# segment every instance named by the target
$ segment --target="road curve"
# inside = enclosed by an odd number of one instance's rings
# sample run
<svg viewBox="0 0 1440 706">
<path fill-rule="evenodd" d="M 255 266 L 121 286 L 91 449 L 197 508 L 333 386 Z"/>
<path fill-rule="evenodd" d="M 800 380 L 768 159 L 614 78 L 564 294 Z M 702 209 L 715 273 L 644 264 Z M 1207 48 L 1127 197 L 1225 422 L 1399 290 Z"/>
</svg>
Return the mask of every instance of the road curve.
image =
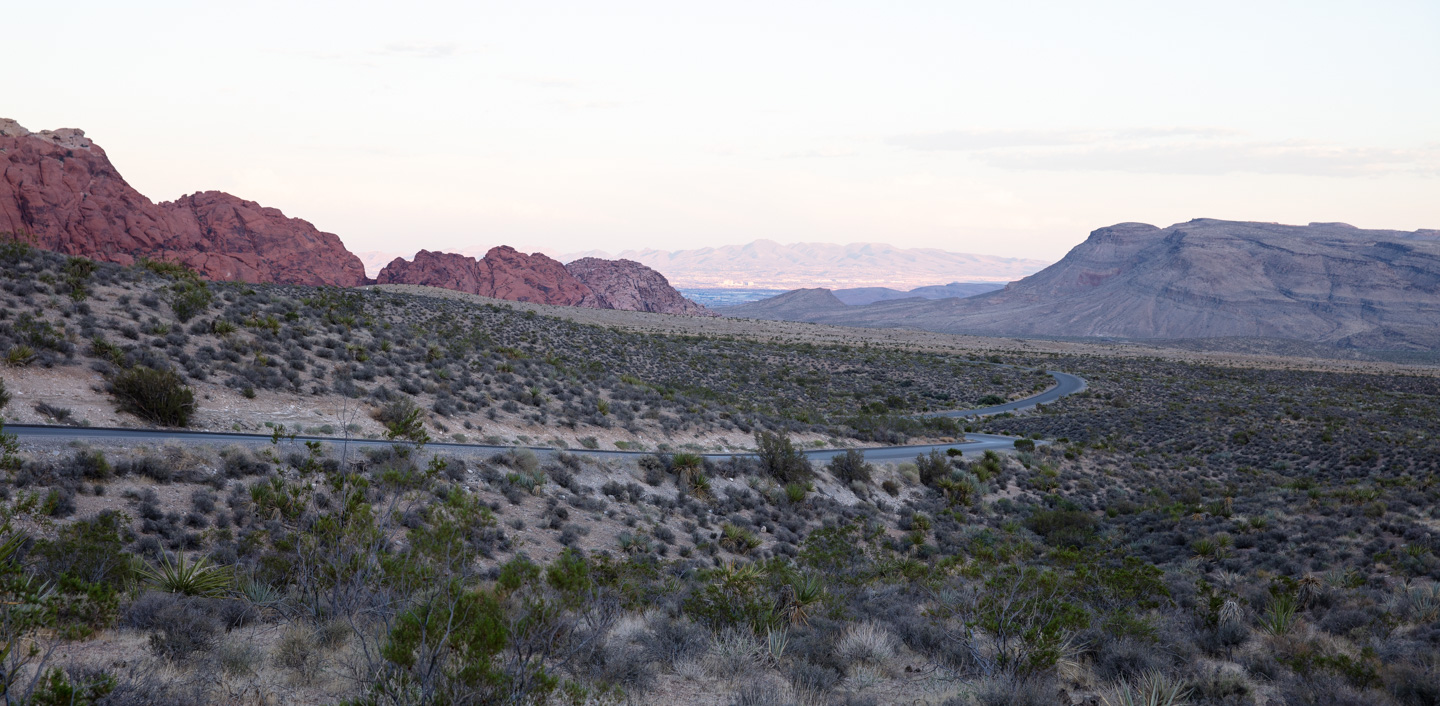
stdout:
<svg viewBox="0 0 1440 706">
<path fill-rule="evenodd" d="M 4 431 L 25 440 L 87 440 L 143 442 L 182 441 L 189 443 L 260 443 L 272 441 L 272 435 L 223 432 L 30 425 L 4 425 Z M 869 447 L 856 447 L 865 452 L 867 460 L 878 461 L 904 460 L 935 450 L 957 449 L 966 452 L 1013 449 L 1015 437 L 970 433 L 964 442 L 947 444 Z M 1077 376 L 1048 370 L 1057 385 L 1037 395 L 1000 405 L 977 409 L 926 413 L 921 416 L 961 418 L 982 416 L 1022 410 L 1050 402 L 1085 389 L 1085 381 Z M 359 447 L 388 446 L 396 443 L 387 440 L 351 439 L 296 435 L 293 442 L 316 441 L 333 444 L 347 444 Z M 444 442 L 429 442 L 428 448 L 499 452 L 515 447 Z M 623 458 L 643 455 L 654 452 L 637 451 L 570 449 L 574 453 L 601 458 Z M 810 460 L 824 462 L 837 455 L 845 453 L 848 449 L 818 449 L 803 451 Z M 714 459 L 753 456 L 747 453 L 711 453 L 702 455 Z M 535 451 L 544 453 L 564 450 L 551 447 L 527 447 Z M 287 435 L 283 438 L 288 442 L 293 438 Z"/>
<path fill-rule="evenodd" d="M 1054 371 L 1045 371 L 1056 381 L 1056 385 L 1045 391 L 1029 397 L 999 405 L 976 409 L 927 413 L 917 416 L 942 417 L 977 417 L 1017 411 L 1032 408 L 1039 404 L 1048 404 L 1061 398 L 1085 390 L 1087 385 L 1084 379 L 1071 374 Z"/>
</svg>

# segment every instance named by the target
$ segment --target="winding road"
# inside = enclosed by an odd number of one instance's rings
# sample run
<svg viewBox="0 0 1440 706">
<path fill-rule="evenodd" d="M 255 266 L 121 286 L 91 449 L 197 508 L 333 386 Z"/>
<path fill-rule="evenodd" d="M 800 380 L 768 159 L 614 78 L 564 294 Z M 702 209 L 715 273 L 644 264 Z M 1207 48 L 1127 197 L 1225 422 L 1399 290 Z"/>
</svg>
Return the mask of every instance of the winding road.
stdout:
<svg viewBox="0 0 1440 706">
<path fill-rule="evenodd" d="M 198 444 L 259 443 L 272 441 L 272 435 L 223 432 L 31 425 L 5 425 L 4 430 L 24 441 L 61 440 L 85 440 L 151 443 L 170 441 Z M 963 452 L 1013 449 L 1015 437 L 970 433 L 964 442 L 948 444 L 869 447 L 859 447 L 870 461 L 887 461 L 904 460 L 935 450 L 959 449 Z M 983 416 L 1018 411 L 1049 403 L 1085 389 L 1086 382 L 1078 376 L 1052 371 L 1046 371 L 1057 382 L 1054 386 L 1036 395 L 1000 405 L 976 409 L 926 413 L 920 416 L 959 418 Z M 393 445 L 389 440 L 350 439 L 296 435 L 295 442 L 316 441 L 334 444 L 349 444 L 360 447 Z M 514 447 L 443 442 L 429 442 L 428 448 L 502 451 Z M 645 451 L 609 451 L 569 449 L 575 453 L 602 458 L 622 458 L 654 453 Z M 805 450 L 805 455 L 813 461 L 826 462 L 847 449 L 832 449 Z M 754 455 L 746 453 L 711 453 L 703 455 L 716 460 Z M 549 453 L 563 450 L 551 447 L 528 447 L 537 452 Z"/>
</svg>

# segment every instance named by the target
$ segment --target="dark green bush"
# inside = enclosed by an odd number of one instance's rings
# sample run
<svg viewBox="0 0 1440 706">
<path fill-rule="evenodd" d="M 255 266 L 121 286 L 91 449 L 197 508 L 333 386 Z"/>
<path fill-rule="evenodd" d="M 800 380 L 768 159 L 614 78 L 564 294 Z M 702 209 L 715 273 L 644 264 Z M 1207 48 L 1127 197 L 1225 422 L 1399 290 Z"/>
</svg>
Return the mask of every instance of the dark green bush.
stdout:
<svg viewBox="0 0 1440 706">
<path fill-rule="evenodd" d="M 110 388 L 122 411 L 128 412 L 148 421 L 165 426 L 186 427 L 195 409 L 194 391 L 184 385 L 179 375 L 169 370 L 157 370 L 140 365 L 116 374 L 111 380 Z"/>
<path fill-rule="evenodd" d="M 177 281 L 169 287 L 168 298 L 169 304 L 177 319 L 182 323 L 186 322 L 207 309 L 213 299 L 213 295 L 204 281 L 197 278 L 185 278 Z"/>
<path fill-rule="evenodd" d="M 810 462 L 799 449 L 795 448 L 788 436 L 774 433 L 756 431 L 755 438 L 759 457 L 762 465 L 767 473 L 782 483 L 792 483 L 808 481 L 813 475 L 813 469 Z"/>
<path fill-rule="evenodd" d="M 873 466 L 865 461 L 864 451 L 852 449 L 840 455 L 833 457 L 829 465 L 829 469 L 836 478 L 848 484 L 857 481 L 868 484 L 872 481 Z"/>
<path fill-rule="evenodd" d="M 1096 519 L 1088 513 L 1078 510 L 1057 509 L 1036 511 L 1027 521 L 1026 525 L 1030 530 L 1043 537 L 1050 545 L 1075 548 L 1082 547 L 1090 541 L 1096 530 Z"/>
</svg>

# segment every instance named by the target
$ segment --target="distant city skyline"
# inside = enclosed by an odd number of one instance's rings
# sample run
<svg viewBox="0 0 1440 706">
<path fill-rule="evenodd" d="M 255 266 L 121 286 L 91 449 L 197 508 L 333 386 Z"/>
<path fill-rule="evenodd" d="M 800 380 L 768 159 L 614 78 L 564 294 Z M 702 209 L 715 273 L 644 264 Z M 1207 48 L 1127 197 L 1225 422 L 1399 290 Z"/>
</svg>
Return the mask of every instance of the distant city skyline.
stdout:
<svg viewBox="0 0 1440 706">
<path fill-rule="evenodd" d="M 60 23 L 54 8 L 35 3 L 7 8 L 7 40 L 0 53 L 11 67 L 0 112 L 34 131 L 76 126 L 105 148 L 123 177 L 153 201 L 214 188 L 276 208 L 340 235 L 352 251 L 459 250 L 489 243 L 556 252 L 685 249 L 752 242 L 869 242 L 1055 261 L 1093 229 L 1127 220 L 1165 226 L 1199 217 L 1296 223 L 1342 220 L 1364 228 L 1440 229 L 1440 88 L 1433 76 L 1440 63 L 1440 5 L 1426 2 L 1006 3 L 468 3 L 422 2 L 258 3 L 70 3 Z"/>
</svg>

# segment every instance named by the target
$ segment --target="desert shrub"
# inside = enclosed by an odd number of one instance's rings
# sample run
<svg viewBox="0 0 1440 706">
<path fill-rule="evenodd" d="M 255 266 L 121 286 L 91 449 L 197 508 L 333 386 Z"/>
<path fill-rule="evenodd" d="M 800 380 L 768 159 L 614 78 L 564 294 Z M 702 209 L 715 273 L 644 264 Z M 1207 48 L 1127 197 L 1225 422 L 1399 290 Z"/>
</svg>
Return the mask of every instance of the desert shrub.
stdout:
<svg viewBox="0 0 1440 706">
<path fill-rule="evenodd" d="M 974 703 L 980 706 L 1050 706 L 1056 703 L 1057 686 L 1053 679 L 1045 675 L 1007 675 L 982 680 L 976 687 Z M 944 702 L 945 706 L 970 706 L 971 702 L 961 697 L 956 697 Z"/>
<path fill-rule="evenodd" d="M 852 449 L 833 457 L 829 465 L 830 472 L 838 479 L 848 484 L 854 482 L 870 484 L 875 467 L 865 461 L 864 451 Z"/>
<path fill-rule="evenodd" d="M 312 630 L 304 625 L 295 624 L 287 627 L 273 649 L 272 654 L 273 661 L 278 667 L 298 673 L 303 681 L 309 681 L 319 672 L 322 655 Z"/>
<path fill-rule="evenodd" d="M 220 628 L 219 622 L 212 618 L 201 603 L 187 600 L 180 600 L 160 608 L 155 616 L 148 642 L 151 651 L 162 658 L 173 660 L 188 659 L 205 655 L 216 645 Z"/>
<path fill-rule="evenodd" d="M 11 399 L 11 395 L 6 388 L 4 379 L 0 377 L 0 410 L 7 406 Z"/>
<path fill-rule="evenodd" d="M 135 537 L 129 526 L 129 518 L 115 510 L 105 510 L 93 516 L 72 522 L 61 527 L 54 540 L 37 540 L 30 553 L 37 561 L 37 567 L 47 576 L 57 580 L 67 576 L 87 583 L 108 585 L 113 588 L 123 588 L 133 577 L 129 557 L 122 548 Z"/>
<path fill-rule="evenodd" d="M 868 621 L 851 625 L 846 630 L 836 648 L 837 653 L 848 664 L 862 664 L 874 666 L 882 666 L 895 656 L 895 639 L 886 628 L 874 622 Z"/>
<path fill-rule="evenodd" d="M 1077 548 L 1085 546 L 1095 533 L 1096 521 L 1094 517 L 1084 511 L 1067 509 L 1037 510 L 1026 522 L 1026 526 L 1054 546 Z"/>
<path fill-rule="evenodd" d="M 86 706 L 99 703 L 114 690 L 116 683 L 115 678 L 103 671 L 72 666 L 66 669 L 51 668 L 40 678 L 28 700 L 22 701 L 29 706 Z M 8 688 L 6 696 L 19 696 Z"/>
<path fill-rule="evenodd" d="M 915 466 L 919 475 L 920 482 L 924 485 L 934 487 L 943 479 L 948 479 L 953 469 L 949 460 L 944 454 L 937 450 L 933 450 L 928 454 L 921 454 L 916 457 Z"/>
<path fill-rule="evenodd" d="M 167 298 L 173 312 L 179 322 L 184 323 L 206 310 L 213 299 L 213 295 L 205 282 L 197 277 L 188 277 L 179 279 L 170 286 L 167 293 Z"/>
<path fill-rule="evenodd" d="M 142 366 L 138 366 L 116 374 L 110 381 L 110 390 L 122 410 L 154 423 L 166 426 L 187 427 L 195 408 L 194 392 L 185 385 L 177 374 L 169 370 L 158 370 Z"/>
<path fill-rule="evenodd" d="M 1170 661 L 1153 643 L 1127 638 L 1117 640 L 1107 640 L 1101 644 L 1095 657 L 1095 667 L 1097 676 L 1106 681 L 1116 681 L 1127 680 L 1135 682 L 1149 674 L 1162 672 L 1170 667 Z"/>
<path fill-rule="evenodd" d="M 775 433 L 756 431 L 755 438 L 759 459 L 765 472 L 782 483 L 793 483 L 809 481 L 813 474 L 813 470 L 810 462 L 800 450 L 795 447 L 789 437 Z"/>
<path fill-rule="evenodd" d="M 687 620 L 661 617 L 653 621 L 648 632 L 639 637 L 647 659 L 670 668 L 676 664 L 699 658 L 708 648 L 710 633 L 702 627 Z"/>
</svg>

